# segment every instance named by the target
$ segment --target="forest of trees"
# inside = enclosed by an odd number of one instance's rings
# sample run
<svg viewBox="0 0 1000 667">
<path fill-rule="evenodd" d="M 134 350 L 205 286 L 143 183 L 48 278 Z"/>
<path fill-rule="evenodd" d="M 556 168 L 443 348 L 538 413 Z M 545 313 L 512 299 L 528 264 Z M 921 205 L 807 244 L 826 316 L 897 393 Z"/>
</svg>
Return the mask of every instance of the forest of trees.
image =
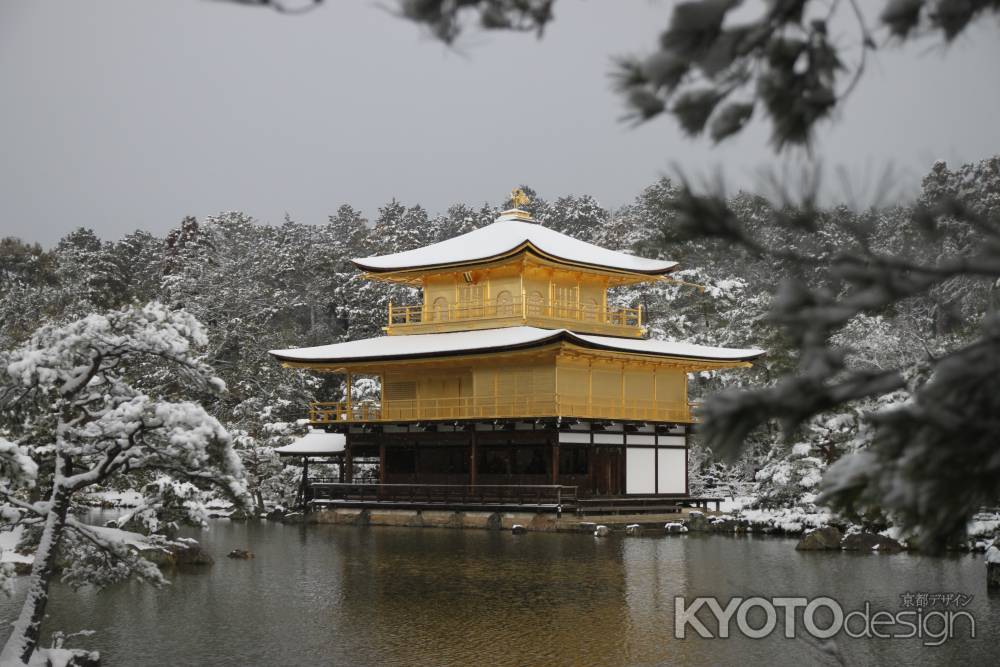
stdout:
<svg viewBox="0 0 1000 667">
<path fill-rule="evenodd" d="M 325 225 L 301 224 L 287 218 L 281 225 L 266 225 L 241 212 L 228 212 L 202 220 L 187 217 L 163 239 L 140 230 L 113 242 L 80 227 L 50 249 L 11 237 L 0 242 L 0 349 L 10 349 L 26 340 L 41 324 L 63 324 L 91 313 L 154 301 L 189 312 L 204 325 L 209 339 L 206 361 L 225 382 L 229 392 L 209 400 L 206 409 L 232 433 L 257 501 L 282 502 L 294 485 L 294 471 L 284 469 L 271 450 L 295 431 L 309 400 L 335 400 L 344 389 L 330 380 L 280 368 L 266 353 L 270 349 L 321 344 L 379 335 L 389 302 L 412 302 L 417 295 L 405 288 L 365 281 L 349 258 L 400 251 L 441 240 L 490 223 L 507 203 L 453 206 L 438 215 L 394 200 L 381 207 L 371 222 L 349 205 L 341 206 Z M 615 297 L 619 305 L 644 305 L 653 337 L 715 345 L 766 348 L 768 357 L 751 370 L 693 377 L 692 393 L 696 398 L 730 387 L 767 387 L 797 367 L 799 351 L 780 318 L 772 317 L 772 301 L 793 282 L 813 287 L 829 284 L 823 267 L 779 263 L 750 246 L 688 233 L 686 190 L 663 178 L 616 211 L 606 209 L 590 196 L 564 196 L 548 201 L 530 189 L 532 212 L 541 224 L 602 246 L 676 260 L 683 264 L 676 281 L 619 290 Z M 702 444 L 692 454 L 692 492 L 755 496 L 760 507 L 815 509 L 816 493 L 824 470 L 846 453 L 866 448 L 871 433 L 865 415 L 880 407 L 901 403 L 929 378 L 929 363 L 972 339 L 982 318 L 994 309 L 996 284 L 989 280 L 958 277 L 876 313 L 858 314 L 832 334 L 832 342 L 845 351 L 847 369 L 901 369 L 906 383 L 879 394 L 844 403 L 796 425 L 776 423 L 751 431 L 736 456 L 724 460 Z M 788 237 L 789 244 L 823 258 L 824 249 L 848 247 L 861 228 L 872 251 L 918 256 L 931 264 L 940 255 L 961 251 L 981 242 L 974 233 L 945 228 L 934 245 L 916 238 L 914 220 L 922 206 L 945 197 L 959 197 L 972 207 L 994 211 L 1000 206 L 1000 158 L 951 169 L 937 162 L 923 181 L 922 194 L 916 204 L 856 212 L 845 205 L 809 212 L 816 229 Z M 741 192 L 726 201 L 742 228 L 777 241 L 774 220 L 795 218 L 796 209 Z M 879 512 L 866 520 L 885 522 Z"/>
</svg>

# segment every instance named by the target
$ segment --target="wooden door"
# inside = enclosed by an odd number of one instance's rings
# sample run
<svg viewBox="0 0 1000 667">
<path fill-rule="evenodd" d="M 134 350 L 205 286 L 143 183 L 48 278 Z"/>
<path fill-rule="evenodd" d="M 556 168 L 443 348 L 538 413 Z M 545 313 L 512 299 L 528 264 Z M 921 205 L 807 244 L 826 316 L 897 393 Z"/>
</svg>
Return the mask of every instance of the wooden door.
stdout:
<svg viewBox="0 0 1000 667">
<path fill-rule="evenodd" d="M 617 495 L 621 494 L 622 448 L 618 447 L 595 447 L 594 452 L 592 474 L 592 486 L 595 495 Z"/>
</svg>

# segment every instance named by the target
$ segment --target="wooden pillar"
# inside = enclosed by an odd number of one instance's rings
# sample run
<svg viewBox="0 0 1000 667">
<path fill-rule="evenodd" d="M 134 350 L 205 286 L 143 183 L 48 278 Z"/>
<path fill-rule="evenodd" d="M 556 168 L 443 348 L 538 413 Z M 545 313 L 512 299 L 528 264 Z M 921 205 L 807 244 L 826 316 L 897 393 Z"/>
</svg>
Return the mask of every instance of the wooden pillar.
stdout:
<svg viewBox="0 0 1000 667">
<path fill-rule="evenodd" d="M 379 447 L 379 484 L 386 484 L 385 474 L 386 472 L 385 468 L 386 462 L 386 451 L 384 442 L 380 442 Z"/>
<path fill-rule="evenodd" d="M 588 358 L 588 375 L 587 398 L 587 417 L 593 417 L 593 360 Z"/>
<path fill-rule="evenodd" d="M 602 309 L 603 313 L 602 322 L 606 323 L 609 321 L 608 314 L 608 304 L 607 297 L 608 283 L 608 279 L 604 278 L 603 284 L 602 295 Z"/>
<path fill-rule="evenodd" d="M 385 395 L 385 387 L 386 385 L 384 373 L 379 373 L 379 398 L 377 412 L 375 416 L 377 419 L 382 417 L 386 414 Z"/>
<path fill-rule="evenodd" d="M 345 483 L 345 455 L 341 454 L 338 464 L 338 478 L 340 483 Z"/>
<path fill-rule="evenodd" d="M 473 423 L 473 429 L 471 433 L 471 442 L 469 448 L 469 486 L 476 486 L 477 469 L 477 432 Z"/>
<path fill-rule="evenodd" d="M 559 447 L 558 432 L 552 440 L 551 447 L 552 454 L 551 471 L 551 484 L 555 485 L 559 483 Z"/>
<path fill-rule="evenodd" d="M 555 317 L 554 306 L 554 276 L 551 270 L 548 273 L 548 307 L 546 312 L 546 316 L 551 317 Z"/>
<path fill-rule="evenodd" d="M 304 455 L 303 460 L 302 476 L 300 493 L 302 501 L 301 501 L 304 506 L 308 501 L 308 457 Z"/>
<path fill-rule="evenodd" d="M 625 396 L 626 366 L 623 362 L 621 367 L 620 394 L 620 405 L 621 413 L 624 417 L 625 411 Z"/>
<path fill-rule="evenodd" d="M 660 409 L 657 400 L 657 373 L 658 367 L 653 364 L 652 371 L 652 394 L 651 417 L 653 419 L 660 419 Z"/>
<path fill-rule="evenodd" d="M 350 371 L 347 371 L 346 378 L 346 405 L 347 421 L 353 421 L 352 404 L 351 400 L 352 388 L 352 375 Z"/>
<path fill-rule="evenodd" d="M 350 437 L 349 433 L 346 434 L 344 461 L 344 470 L 345 482 L 349 483 L 353 483 L 353 464 Z"/>
<path fill-rule="evenodd" d="M 592 495 L 598 495 L 599 484 L 597 477 L 597 450 L 594 443 L 593 430 L 593 424 L 588 421 L 588 435 L 589 439 L 588 452 L 588 476 L 590 480 Z"/>
<path fill-rule="evenodd" d="M 522 321 L 526 321 L 527 309 L 527 297 L 524 280 L 525 263 L 526 259 L 522 259 L 522 265 L 519 274 L 519 279 L 521 298 L 521 313 Z"/>
</svg>

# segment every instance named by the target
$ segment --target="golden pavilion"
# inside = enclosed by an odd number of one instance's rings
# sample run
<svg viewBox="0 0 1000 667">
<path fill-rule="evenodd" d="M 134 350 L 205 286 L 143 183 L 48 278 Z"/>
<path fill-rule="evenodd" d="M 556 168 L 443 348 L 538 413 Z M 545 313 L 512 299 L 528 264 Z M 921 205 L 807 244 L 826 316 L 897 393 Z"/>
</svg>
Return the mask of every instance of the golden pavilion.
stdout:
<svg viewBox="0 0 1000 667">
<path fill-rule="evenodd" d="M 678 267 L 676 262 L 649 259 L 605 249 L 543 227 L 518 206 L 525 202 L 515 190 L 514 206 L 486 227 L 411 251 L 352 260 L 367 278 L 417 287 L 423 295 L 419 304 L 389 305 L 384 336 L 316 347 L 271 351 L 285 366 L 344 376 L 347 392 L 342 401 L 312 404 L 308 417 L 314 430 L 326 433 L 327 444 L 288 449 L 287 454 L 335 457 L 340 464 L 340 477 L 308 483 L 304 472 L 303 498 L 312 502 L 467 507 L 515 505 L 562 509 L 585 497 L 688 498 L 687 447 L 693 416 L 687 393 L 688 373 L 746 366 L 764 353 L 760 350 L 715 348 L 646 338 L 642 309 L 609 306 L 608 292 L 618 287 L 662 280 Z M 376 377 L 381 388 L 378 400 L 353 400 L 350 387 L 358 376 Z"/>
</svg>

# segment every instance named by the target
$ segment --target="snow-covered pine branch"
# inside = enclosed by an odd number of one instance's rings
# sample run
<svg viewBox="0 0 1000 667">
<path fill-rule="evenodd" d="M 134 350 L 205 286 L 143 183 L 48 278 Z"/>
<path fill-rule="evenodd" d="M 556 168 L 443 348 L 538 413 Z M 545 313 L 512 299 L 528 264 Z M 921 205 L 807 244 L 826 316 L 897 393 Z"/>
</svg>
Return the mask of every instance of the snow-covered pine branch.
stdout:
<svg viewBox="0 0 1000 667">
<path fill-rule="evenodd" d="M 1000 461 L 996 453 L 1000 399 L 1000 316 L 988 295 L 1000 279 L 1000 213 L 993 194 L 1000 183 L 1000 158 L 980 162 L 974 179 L 949 173 L 941 162 L 927 179 L 921 203 L 911 210 L 859 213 L 818 211 L 810 206 L 774 208 L 765 227 L 754 228 L 741 220 L 721 197 L 687 192 L 673 204 L 684 228 L 728 240 L 784 264 L 792 273 L 772 303 L 770 321 L 780 325 L 796 353 L 796 367 L 766 387 L 721 393 L 705 406 L 703 433 L 715 452 L 738 452 L 750 434 L 771 420 L 779 420 L 787 437 L 791 438 L 812 415 L 844 409 L 906 391 L 908 399 L 867 416 L 874 430 L 866 447 L 841 457 L 826 473 L 818 500 L 853 517 L 881 511 L 928 549 L 940 549 L 962 538 L 968 518 L 982 507 L 995 505 L 1000 497 Z M 857 344 L 849 335 L 877 316 L 912 313 L 921 306 L 933 314 L 927 318 L 939 345 L 945 331 L 952 334 L 947 350 L 932 349 L 913 331 L 907 336 L 916 349 L 902 350 L 901 340 L 890 341 L 896 349 L 885 353 L 886 339 Z M 879 363 L 865 363 L 865 345 L 874 346 Z"/>
<path fill-rule="evenodd" d="M 147 485 L 146 528 L 153 523 L 151 512 L 169 509 L 183 520 L 201 521 L 202 490 L 210 488 L 241 503 L 246 501 L 242 466 L 226 429 L 200 405 L 184 396 L 210 398 L 226 390 L 199 353 L 208 343 L 203 326 L 190 314 L 153 303 L 85 317 L 67 324 L 42 326 L 22 345 L 5 354 L 0 374 L 0 386 L 19 389 L 1 395 L 14 398 L 0 408 L 17 418 L 5 420 L 8 439 L 0 439 L 0 467 L 4 473 L 0 497 L 0 508 L 6 524 L 16 524 L 24 514 L 36 519 L 22 537 L 22 547 L 35 545 L 35 559 L 26 600 L 0 658 L 4 664 L 27 664 L 37 646 L 51 579 L 61 561 L 62 578 L 73 585 L 104 585 L 132 576 L 157 584 L 164 582 L 157 569 L 137 551 L 166 546 L 166 539 L 82 524 L 68 515 L 76 493 L 119 476 L 156 475 L 154 483 Z M 37 483 L 45 499 L 31 503 L 24 491 Z"/>
</svg>

